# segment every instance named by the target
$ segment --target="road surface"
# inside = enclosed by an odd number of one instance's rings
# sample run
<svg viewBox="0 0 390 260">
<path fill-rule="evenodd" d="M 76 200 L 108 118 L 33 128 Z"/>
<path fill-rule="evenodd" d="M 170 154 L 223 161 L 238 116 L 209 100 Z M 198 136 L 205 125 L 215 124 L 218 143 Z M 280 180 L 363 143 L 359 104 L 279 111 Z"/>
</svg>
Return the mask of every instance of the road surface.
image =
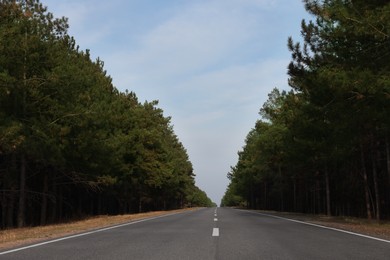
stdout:
<svg viewBox="0 0 390 260">
<path fill-rule="evenodd" d="M 224 208 L 207 208 L 203 209 L 142 220 L 115 227 L 50 241 L 29 247 L 21 248 L 0 252 L 0 259 L 31 259 L 35 260 L 50 259 L 111 259 L 199 259 L 203 260 L 212 259 L 228 260 L 233 259 L 377 259 L 390 259 L 390 241 L 380 240 L 297 222 L 249 211 Z"/>
</svg>

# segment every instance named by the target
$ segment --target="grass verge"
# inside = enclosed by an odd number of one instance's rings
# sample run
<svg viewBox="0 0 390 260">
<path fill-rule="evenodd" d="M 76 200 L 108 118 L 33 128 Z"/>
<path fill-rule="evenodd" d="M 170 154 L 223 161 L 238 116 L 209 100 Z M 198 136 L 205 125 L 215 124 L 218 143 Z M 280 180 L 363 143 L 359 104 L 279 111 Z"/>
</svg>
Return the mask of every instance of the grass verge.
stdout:
<svg viewBox="0 0 390 260">
<path fill-rule="evenodd" d="M 28 244 L 35 243 L 47 240 L 66 236 L 84 232 L 91 230 L 125 223 L 146 218 L 187 211 L 192 210 L 196 208 L 188 208 L 190 209 L 185 209 L 169 211 L 160 211 L 136 214 L 131 214 L 112 216 L 105 216 L 107 215 L 93 217 L 83 220 L 60 224 L 34 227 L 29 227 L 14 229 L 0 230 L 0 250 L 8 249 Z"/>
<path fill-rule="evenodd" d="M 324 226 L 334 228 L 370 236 L 390 241 L 390 221 L 379 221 L 363 219 L 359 218 L 347 217 L 337 217 L 322 215 L 316 215 L 293 213 L 284 212 L 266 211 L 258 211 L 263 213 L 292 219 Z"/>
</svg>

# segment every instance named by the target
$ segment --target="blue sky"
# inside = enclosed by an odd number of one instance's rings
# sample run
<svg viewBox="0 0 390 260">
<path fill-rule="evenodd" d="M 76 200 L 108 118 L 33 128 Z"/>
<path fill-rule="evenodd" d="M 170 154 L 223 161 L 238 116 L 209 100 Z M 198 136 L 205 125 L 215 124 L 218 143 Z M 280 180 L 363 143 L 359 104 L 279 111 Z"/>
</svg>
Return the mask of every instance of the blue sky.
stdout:
<svg viewBox="0 0 390 260">
<path fill-rule="evenodd" d="M 273 88 L 288 89 L 287 78 L 287 66 L 291 59 L 287 47 L 287 38 L 292 35 L 295 40 L 300 40 L 300 20 L 310 18 L 305 11 L 301 0 L 105 0 L 41 0 L 56 17 L 64 16 L 69 18 L 69 34 L 74 36 L 81 49 L 90 49 L 92 57 L 100 57 L 115 86 L 121 91 L 129 90 L 135 92 L 141 102 L 146 101 L 159 100 L 159 106 L 164 110 L 165 116 L 171 116 L 175 132 L 187 150 L 194 167 L 197 185 L 215 202 L 219 204 L 228 184 L 227 174 L 237 161 L 237 152 L 241 150 L 246 136 L 259 117 L 258 112 L 263 103 L 267 100 L 267 95 Z"/>
</svg>

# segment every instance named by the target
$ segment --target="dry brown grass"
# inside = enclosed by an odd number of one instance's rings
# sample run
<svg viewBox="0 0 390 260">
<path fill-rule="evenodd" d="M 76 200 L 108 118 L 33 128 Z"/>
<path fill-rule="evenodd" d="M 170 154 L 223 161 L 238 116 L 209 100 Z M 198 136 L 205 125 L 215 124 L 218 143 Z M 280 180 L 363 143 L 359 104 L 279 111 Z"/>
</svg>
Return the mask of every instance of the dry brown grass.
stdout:
<svg viewBox="0 0 390 260">
<path fill-rule="evenodd" d="M 142 219 L 152 217 L 181 212 L 189 210 L 194 210 L 194 208 L 187 209 L 168 211 L 160 211 L 136 214 L 132 214 L 112 216 L 102 216 L 92 217 L 85 220 L 76 221 L 68 223 L 35 227 L 30 227 L 15 229 L 0 230 L 0 249 L 6 249 L 28 244 L 61 237 L 78 233 L 86 232 L 86 231 L 120 224 Z"/>
<path fill-rule="evenodd" d="M 390 222 L 384 221 L 379 222 L 373 221 L 368 221 L 363 219 L 345 218 L 330 218 L 328 219 L 311 220 L 310 222 L 330 227 L 362 234 L 371 236 L 383 239 L 390 240 Z"/>
<path fill-rule="evenodd" d="M 375 237 L 387 240 L 390 240 L 390 221 L 369 221 L 366 219 L 347 217 L 331 217 L 323 215 L 314 215 L 293 213 L 279 212 L 267 212 L 275 215 L 301 221 L 339 229 L 352 232 Z"/>
</svg>

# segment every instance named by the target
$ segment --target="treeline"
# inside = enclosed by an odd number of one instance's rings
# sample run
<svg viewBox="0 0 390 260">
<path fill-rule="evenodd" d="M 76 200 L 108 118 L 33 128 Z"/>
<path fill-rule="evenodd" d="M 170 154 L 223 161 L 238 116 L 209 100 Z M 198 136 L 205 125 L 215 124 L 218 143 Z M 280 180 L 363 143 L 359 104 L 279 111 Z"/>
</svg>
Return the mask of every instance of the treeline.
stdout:
<svg viewBox="0 0 390 260">
<path fill-rule="evenodd" d="M 256 209 L 354 216 L 381 219 L 390 219 L 390 18 L 390 2 L 382 0 L 368 1 L 358 0 L 354 1 L 328 0 L 319 1 L 305 0 L 305 9 L 316 18 L 311 22 L 302 21 L 301 30 L 304 44 L 288 39 L 288 47 L 292 54 L 292 60 L 288 68 L 290 91 L 281 91 L 274 89 L 260 111 L 262 117 L 248 135 L 243 150 L 239 152 L 239 159 L 228 175 L 230 182 L 222 201 L 223 206 L 245 206 Z"/>
<path fill-rule="evenodd" d="M 121 93 L 113 86 L 111 78 L 107 76 L 101 60 L 91 61 L 89 51 L 80 51 L 73 38 L 67 34 L 68 24 L 65 18 L 55 19 L 38 0 L 26 0 L 22 1 L 6 0 L 0 2 L 0 202 L 1 228 L 30 225 L 40 225 L 97 214 L 119 214 L 152 210 L 173 209 L 189 206 L 210 206 L 214 203 L 195 185 L 193 168 L 185 149 L 174 132 L 169 118 L 164 116 L 156 101 L 140 103 L 133 92 Z"/>
</svg>

